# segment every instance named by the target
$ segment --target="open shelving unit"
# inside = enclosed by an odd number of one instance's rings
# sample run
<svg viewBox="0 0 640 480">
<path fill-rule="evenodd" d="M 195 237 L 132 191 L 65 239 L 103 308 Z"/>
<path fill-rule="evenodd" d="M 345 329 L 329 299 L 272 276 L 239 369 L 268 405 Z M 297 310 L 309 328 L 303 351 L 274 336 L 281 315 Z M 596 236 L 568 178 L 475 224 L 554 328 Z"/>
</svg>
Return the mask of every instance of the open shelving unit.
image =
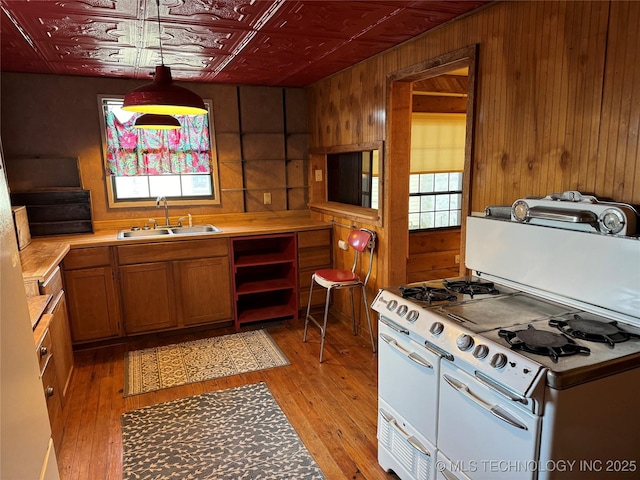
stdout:
<svg viewBox="0 0 640 480">
<path fill-rule="evenodd" d="M 232 238 L 232 266 L 234 278 L 233 284 L 234 290 L 235 326 L 237 330 L 242 324 L 264 320 L 286 317 L 298 318 L 298 286 L 296 234 L 288 234 L 266 235 Z"/>
</svg>

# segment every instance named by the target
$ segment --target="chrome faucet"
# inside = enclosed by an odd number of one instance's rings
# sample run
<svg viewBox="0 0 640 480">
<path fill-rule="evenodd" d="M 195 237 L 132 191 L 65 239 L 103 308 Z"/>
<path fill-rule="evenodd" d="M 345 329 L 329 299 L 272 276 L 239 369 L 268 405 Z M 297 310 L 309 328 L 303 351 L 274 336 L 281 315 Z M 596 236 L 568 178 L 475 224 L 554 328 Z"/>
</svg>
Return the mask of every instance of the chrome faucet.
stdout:
<svg viewBox="0 0 640 480">
<path fill-rule="evenodd" d="M 156 200 L 156 207 L 159 208 L 162 201 L 163 203 L 164 201 L 165 217 L 165 226 L 169 228 L 170 224 L 168 209 L 168 204 L 165 196 L 158 196 Z"/>
</svg>

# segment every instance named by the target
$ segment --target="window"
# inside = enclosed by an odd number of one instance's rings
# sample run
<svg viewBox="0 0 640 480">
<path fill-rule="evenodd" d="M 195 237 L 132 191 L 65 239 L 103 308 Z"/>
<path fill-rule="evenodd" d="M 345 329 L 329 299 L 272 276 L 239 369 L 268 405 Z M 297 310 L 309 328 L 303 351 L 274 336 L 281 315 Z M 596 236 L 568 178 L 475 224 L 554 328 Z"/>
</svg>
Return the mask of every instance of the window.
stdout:
<svg viewBox="0 0 640 480">
<path fill-rule="evenodd" d="M 176 130 L 158 130 L 136 129 L 133 124 L 139 115 L 121 110 L 122 98 L 100 97 L 102 118 L 103 151 L 110 207 L 148 206 L 159 196 L 164 196 L 178 204 L 219 204 L 219 189 L 217 183 L 217 165 L 210 114 L 190 116 L 176 116 L 183 127 Z M 206 102 L 210 113 L 211 109 L 210 102 Z"/>
<path fill-rule="evenodd" d="M 441 173 L 410 174 L 409 225 L 409 230 L 416 230 L 460 226 L 461 222 L 462 178 L 462 172 L 439 172 Z"/>
<path fill-rule="evenodd" d="M 377 151 L 370 151 L 346 152 L 327 155 L 328 201 L 337 202 L 369 208 L 378 208 L 377 203 L 378 186 L 377 179 L 374 175 L 377 171 Z"/>
<path fill-rule="evenodd" d="M 412 120 L 409 214 L 409 230 L 419 230 L 461 226 L 463 173 L 466 123 L 466 114 L 413 113 Z"/>
</svg>

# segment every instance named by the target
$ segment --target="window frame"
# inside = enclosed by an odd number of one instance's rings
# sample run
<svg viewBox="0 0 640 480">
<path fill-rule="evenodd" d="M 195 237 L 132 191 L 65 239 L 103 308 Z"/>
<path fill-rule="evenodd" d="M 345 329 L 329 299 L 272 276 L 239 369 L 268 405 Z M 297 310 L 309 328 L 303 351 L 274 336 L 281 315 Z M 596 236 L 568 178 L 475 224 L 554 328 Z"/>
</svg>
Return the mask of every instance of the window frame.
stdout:
<svg viewBox="0 0 640 480">
<path fill-rule="evenodd" d="M 460 190 L 445 190 L 437 191 L 435 190 L 427 192 L 409 192 L 409 200 L 412 198 L 419 198 L 442 195 L 460 195 L 460 208 L 456 209 L 438 210 L 433 210 L 434 215 L 437 211 L 444 212 L 460 211 L 460 223 L 457 225 L 449 225 L 419 228 L 415 228 L 413 229 L 409 227 L 408 231 L 411 233 L 416 232 L 426 232 L 438 230 L 453 229 L 457 229 L 461 228 L 463 219 L 462 214 L 462 197 L 464 181 L 464 171 L 454 170 L 456 171 L 448 171 L 444 172 L 440 171 L 434 172 L 415 172 L 410 174 L 410 178 L 413 175 L 419 176 L 425 174 L 445 174 L 449 175 L 453 173 L 461 175 Z M 424 211 L 415 212 L 411 212 L 409 204 L 408 206 L 408 215 L 416 214 L 420 215 Z"/>
<path fill-rule="evenodd" d="M 139 199 L 131 199 L 117 200 L 115 193 L 114 178 L 108 173 L 107 156 L 106 125 L 104 111 L 104 102 L 110 100 L 124 100 L 124 95 L 117 95 L 99 94 L 98 103 L 100 120 L 102 151 L 103 179 L 107 192 L 108 208 L 129 208 L 156 207 L 156 197 L 147 197 Z M 209 99 L 203 99 L 208 111 L 209 133 L 209 143 L 211 151 L 211 164 L 210 178 L 212 185 L 212 195 L 195 197 L 167 197 L 173 206 L 196 206 L 217 205 L 221 204 L 219 177 L 219 165 L 215 140 L 215 133 L 213 117 L 213 102 Z"/>
</svg>

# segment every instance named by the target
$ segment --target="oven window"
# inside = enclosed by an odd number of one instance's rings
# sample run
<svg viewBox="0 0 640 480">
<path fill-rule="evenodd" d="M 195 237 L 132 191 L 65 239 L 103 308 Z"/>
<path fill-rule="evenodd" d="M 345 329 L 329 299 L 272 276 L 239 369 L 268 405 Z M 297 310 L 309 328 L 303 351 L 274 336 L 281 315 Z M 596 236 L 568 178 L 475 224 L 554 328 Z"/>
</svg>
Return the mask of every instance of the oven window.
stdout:
<svg viewBox="0 0 640 480">
<path fill-rule="evenodd" d="M 463 172 L 438 172 L 436 173 L 422 173 L 410 175 L 409 222 L 409 231 L 453 227 L 461 226 L 462 183 Z"/>
</svg>

